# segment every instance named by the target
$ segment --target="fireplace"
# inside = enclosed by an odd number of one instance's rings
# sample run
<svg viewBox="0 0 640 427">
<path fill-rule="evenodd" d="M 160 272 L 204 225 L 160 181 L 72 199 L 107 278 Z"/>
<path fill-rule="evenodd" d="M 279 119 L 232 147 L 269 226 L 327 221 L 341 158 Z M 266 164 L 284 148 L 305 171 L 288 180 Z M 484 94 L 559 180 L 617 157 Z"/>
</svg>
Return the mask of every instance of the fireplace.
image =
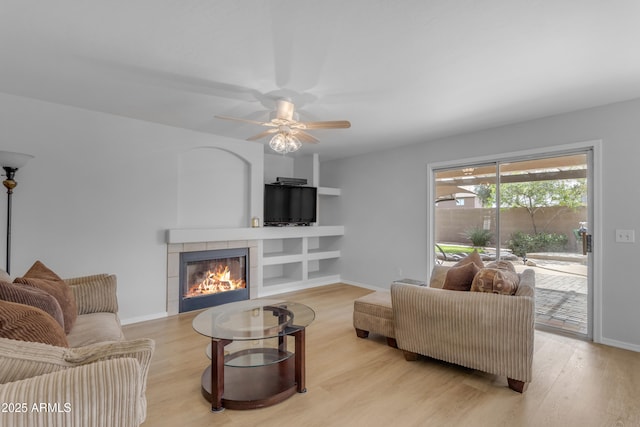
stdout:
<svg viewBox="0 0 640 427">
<path fill-rule="evenodd" d="M 179 276 L 179 312 L 185 312 L 242 300 L 249 299 L 249 248 L 235 248 L 233 249 L 222 249 L 187 252 L 180 253 Z"/>
</svg>

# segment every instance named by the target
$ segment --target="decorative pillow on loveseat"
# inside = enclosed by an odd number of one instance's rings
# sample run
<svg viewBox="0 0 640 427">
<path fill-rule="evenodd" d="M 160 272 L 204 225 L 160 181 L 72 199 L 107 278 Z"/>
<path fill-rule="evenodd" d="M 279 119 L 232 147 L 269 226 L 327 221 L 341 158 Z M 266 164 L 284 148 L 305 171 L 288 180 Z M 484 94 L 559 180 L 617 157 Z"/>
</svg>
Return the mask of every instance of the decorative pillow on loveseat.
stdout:
<svg viewBox="0 0 640 427">
<path fill-rule="evenodd" d="M 471 262 L 460 266 L 452 266 L 447 272 L 442 289 L 461 291 L 469 291 L 472 285 L 474 278 L 480 269 L 475 263 Z"/>
<path fill-rule="evenodd" d="M 505 270 L 510 271 L 514 273 L 516 273 L 515 267 L 514 266 L 512 262 L 504 260 L 497 260 L 499 261 L 494 261 L 484 266 L 487 268 L 495 268 L 501 270 Z"/>
<path fill-rule="evenodd" d="M 519 276 L 514 272 L 507 270 L 495 268 L 482 268 L 476 275 L 473 280 L 470 291 L 475 292 L 483 292 L 509 295 L 513 295 L 517 290 L 519 282 Z"/>
<path fill-rule="evenodd" d="M 37 288 L 9 283 L 0 281 L 0 300 L 27 305 L 41 309 L 53 317 L 59 323 L 61 327 L 64 327 L 64 320 L 62 311 L 60 305 L 53 296 L 42 290 Z"/>
<path fill-rule="evenodd" d="M 442 289 L 462 291 L 469 291 L 475 276 L 483 267 L 484 265 L 480 256 L 476 249 L 471 254 L 454 264 L 447 272 Z"/>
<path fill-rule="evenodd" d="M 16 278 L 14 282 L 38 288 L 48 293 L 56 298 L 63 312 L 64 324 L 64 329 L 67 334 L 71 331 L 77 317 L 77 307 L 75 299 L 69 286 L 55 273 L 47 267 L 41 261 L 36 261 L 23 277 Z"/>
<path fill-rule="evenodd" d="M 4 301 L 0 301 L 0 337 L 23 341 L 39 342 L 60 347 L 68 347 L 68 343 L 64 331 L 58 322 L 46 312 L 37 308 L 26 305 Z"/>
</svg>

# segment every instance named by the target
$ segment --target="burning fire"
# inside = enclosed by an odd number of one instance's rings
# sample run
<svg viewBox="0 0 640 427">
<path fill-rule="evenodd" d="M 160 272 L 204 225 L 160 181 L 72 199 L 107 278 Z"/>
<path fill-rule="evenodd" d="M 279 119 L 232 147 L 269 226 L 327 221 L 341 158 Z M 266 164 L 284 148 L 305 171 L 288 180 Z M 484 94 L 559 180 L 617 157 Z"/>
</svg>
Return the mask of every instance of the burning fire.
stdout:
<svg viewBox="0 0 640 427">
<path fill-rule="evenodd" d="M 185 295 L 185 297 L 194 297 L 203 295 L 223 292 L 237 289 L 246 288 L 246 282 L 242 279 L 237 280 L 230 278 L 231 274 L 228 266 L 218 265 L 214 271 L 208 270 L 204 275 L 204 279 L 200 282 L 190 286 L 189 290 Z"/>
</svg>

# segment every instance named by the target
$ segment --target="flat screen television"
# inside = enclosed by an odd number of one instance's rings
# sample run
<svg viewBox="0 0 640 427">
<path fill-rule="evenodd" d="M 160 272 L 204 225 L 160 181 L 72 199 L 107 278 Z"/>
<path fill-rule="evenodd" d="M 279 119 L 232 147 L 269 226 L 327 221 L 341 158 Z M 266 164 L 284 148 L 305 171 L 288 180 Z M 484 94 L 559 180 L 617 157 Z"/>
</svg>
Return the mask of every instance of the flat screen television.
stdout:
<svg viewBox="0 0 640 427">
<path fill-rule="evenodd" d="M 316 212 L 317 188 L 313 187 L 269 184 L 265 184 L 264 195 L 264 217 L 263 221 L 265 226 L 302 225 L 308 225 L 316 222 Z"/>
</svg>

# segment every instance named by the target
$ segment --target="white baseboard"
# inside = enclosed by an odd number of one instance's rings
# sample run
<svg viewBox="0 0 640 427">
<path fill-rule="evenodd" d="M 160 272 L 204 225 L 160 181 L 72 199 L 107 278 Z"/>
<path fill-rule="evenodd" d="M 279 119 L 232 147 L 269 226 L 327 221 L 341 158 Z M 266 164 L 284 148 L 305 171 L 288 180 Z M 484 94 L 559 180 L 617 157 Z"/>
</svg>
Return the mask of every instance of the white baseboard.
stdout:
<svg viewBox="0 0 640 427">
<path fill-rule="evenodd" d="M 325 280 L 319 279 L 289 283 L 281 285 L 261 287 L 258 297 L 262 297 L 275 295 L 323 286 L 334 284 L 340 282 L 339 277 L 331 278 Z"/>
<path fill-rule="evenodd" d="M 168 316 L 167 312 L 159 312 L 161 313 L 156 313 L 147 315 L 134 317 L 132 318 L 122 319 L 121 322 L 122 325 L 126 325 L 143 322 L 146 321 L 153 320 L 166 317 Z"/>
<path fill-rule="evenodd" d="M 382 287 L 365 284 L 353 281 L 342 280 L 341 283 L 368 289 L 376 291 L 389 291 L 390 287 Z"/>
<path fill-rule="evenodd" d="M 634 344 L 629 343 L 611 339 L 603 338 L 601 342 L 601 344 L 628 350 L 638 352 L 640 352 L 640 345 Z"/>
</svg>

